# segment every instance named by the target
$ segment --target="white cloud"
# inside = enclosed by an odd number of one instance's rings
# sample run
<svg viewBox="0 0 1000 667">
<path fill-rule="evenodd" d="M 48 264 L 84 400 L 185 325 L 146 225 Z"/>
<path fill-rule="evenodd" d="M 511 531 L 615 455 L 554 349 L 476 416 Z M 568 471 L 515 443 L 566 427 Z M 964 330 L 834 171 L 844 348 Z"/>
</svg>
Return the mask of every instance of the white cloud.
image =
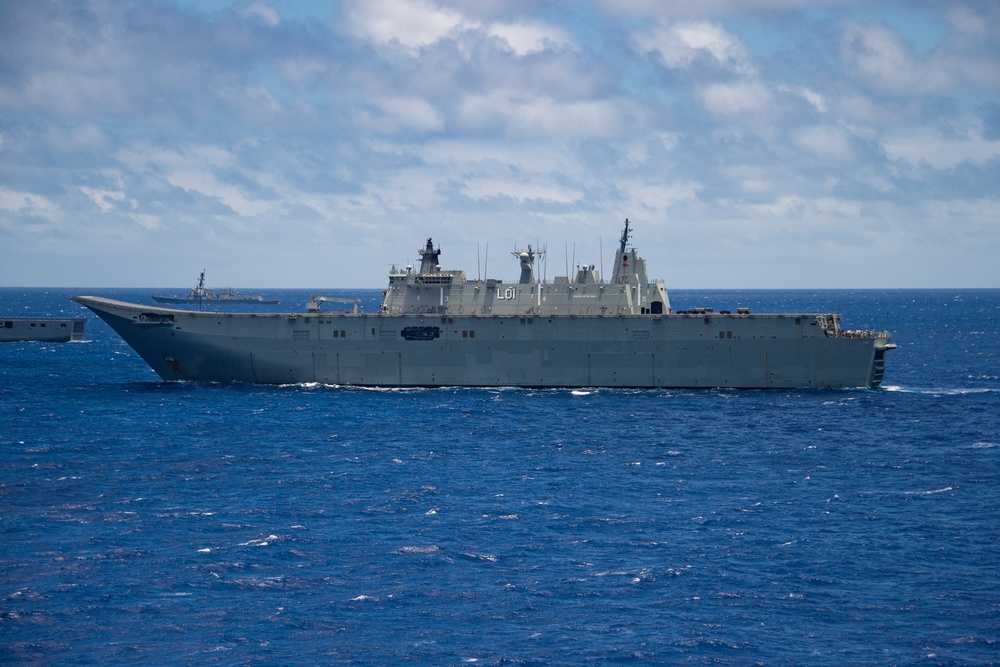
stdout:
<svg viewBox="0 0 1000 667">
<path fill-rule="evenodd" d="M 974 135 L 948 137 L 935 130 L 924 128 L 894 133 L 883 140 L 882 145 L 889 158 L 893 160 L 904 160 L 914 165 L 924 163 L 938 169 L 950 169 L 962 163 L 978 165 L 1000 160 L 1000 141 L 990 141 Z"/>
<path fill-rule="evenodd" d="M 728 165 L 722 170 L 720 175 L 730 184 L 726 189 L 727 193 L 738 196 L 749 195 L 757 197 L 762 196 L 773 196 L 775 192 L 779 191 L 785 186 L 780 174 L 775 173 L 773 169 L 760 165 L 737 164 L 735 165 Z"/>
<path fill-rule="evenodd" d="M 937 92 L 947 89 L 952 80 L 947 72 L 933 63 L 922 63 L 913 57 L 897 34 L 884 27 L 852 24 L 844 32 L 841 43 L 841 52 L 845 62 L 854 68 L 868 84 L 878 89 L 898 94 L 923 94 Z"/>
<path fill-rule="evenodd" d="M 634 44 L 641 53 L 654 53 L 662 64 L 670 68 L 687 69 L 699 60 L 710 60 L 719 66 L 743 75 L 755 74 L 755 69 L 744 46 L 737 37 L 729 33 L 718 25 L 702 21 L 671 24 L 660 24 L 649 31 L 633 35 Z"/>
<path fill-rule="evenodd" d="M 120 151 L 116 156 L 120 162 L 133 168 L 165 170 L 185 170 L 206 167 L 230 167 L 236 164 L 236 158 L 232 152 L 216 145 L 195 145 L 180 149 L 156 146 L 146 143 L 137 143 Z"/>
<path fill-rule="evenodd" d="M 714 114 L 735 118 L 742 118 L 758 116 L 772 109 L 773 99 L 771 93 L 763 84 L 757 81 L 747 81 L 734 83 L 720 83 L 708 85 L 699 89 L 698 93 L 707 109 Z"/>
<path fill-rule="evenodd" d="M 713 114 L 733 118 L 759 115 L 772 109 L 774 101 L 768 86 L 760 79 L 758 71 L 747 50 L 739 39 L 719 25 L 702 20 L 673 23 L 662 22 L 645 32 L 636 33 L 632 37 L 634 48 L 642 55 L 652 54 L 659 63 L 670 69 L 687 70 L 707 64 L 726 76 L 725 80 L 714 81 L 698 78 L 704 83 L 696 84 L 695 92 L 707 109 Z M 815 91 L 807 90 L 803 95 L 811 104 L 823 103 L 821 98 Z"/>
<path fill-rule="evenodd" d="M 0 210 L 10 213 L 17 213 L 52 221 L 61 217 L 61 211 L 59 205 L 46 197 L 28 192 L 15 190 L 4 186 L 0 186 Z"/>
<path fill-rule="evenodd" d="M 831 97 L 831 115 L 842 119 L 846 122 L 859 123 L 870 127 L 891 126 L 899 123 L 899 115 L 890 107 L 884 106 L 869 96 L 854 91 L 850 91 L 843 94 Z"/>
<path fill-rule="evenodd" d="M 396 43 L 414 51 L 434 44 L 445 38 L 463 33 L 475 33 L 500 40 L 519 57 L 553 48 L 558 49 L 575 48 L 574 40 L 568 31 L 545 22 L 528 20 L 509 22 L 484 22 L 428 0 L 355 0 L 348 13 L 356 34 L 378 45 L 388 45 Z"/>
<path fill-rule="evenodd" d="M 579 201 L 583 193 L 572 189 L 551 184 L 546 184 L 530 181 L 505 180 L 482 178 L 467 180 L 462 187 L 463 194 L 474 199 L 502 197 L 508 197 L 521 202 L 532 200 L 570 204 Z"/>
<path fill-rule="evenodd" d="M 240 216 L 250 218 L 275 213 L 279 203 L 260 192 L 268 189 L 257 174 L 244 167 L 233 153 L 214 145 L 198 145 L 186 147 L 180 150 L 166 149 L 154 149 L 141 145 L 135 145 L 119 152 L 117 156 L 120 162 L 131 169 L 152 173 L 167 183 L 186 192 L 204 197 Z"/>
<path fill-rule="evenodd" d="M 756 227 L 758 233 L 773 233 L 779 229 L 794 230 L 798 233 L 808 233 L 812 230 L 828 226 L 832 220 L 842 224 L 843 220 L 858 222 L 864 214 L 863 207 L 859 202 L 827 197 L 806 197 L 795 195 L 784 195 L 763 203 L 734 203 L 734 208 L 743 214 Z M 778 223 L 778 227 L 772 226 L 768 221 Z"/>
<path fill-rule="evenodd" d="M 778 85 L 774 88 L 780 92 L 787 93 L 800 97 L 813 107 L 817 111 L 824 114 L 828 112 L 828 106 L 825 97 L 820 93 L 808 87 L 793 87 L 785 85 Z"/>
<path fill-rule="evenodd" d="M 650 182 L 630 181 L 623 184 L 623 188 L 627 194 L 627 202 L 626 206 L 627 210 L 666 211 L 673 205 L 684 200 L 694 200 L 703 188 L 702 184 L 689 180 L 677 180 L 679 181 L 662 183 Z"/>
<path fill-rule="evenodd" d="M 116 209 L 116 205 L 125 201 L 126 197 L 124 191 L 101 189 L 82 186 L 79 189 L 94 202 L 102 212 L 107 213 Z"/>
<path fill-rule="evenodd" d="M 95 111 L 124 112 L 132 108 L 131 97 L 118 73 L 100 72 L 50 71 L 39 71 L 32 75 L 17 89 L 0 88 L 0 108 L 12 108 L 20 110 L 58 110 L 62 114 L 88 114 Z"/>
<path fill-rule="evenodd" d="M 857 0 L 701 0 L 697 2 L 691 2 L 660 0 L 598 0 L 598 4 L 609 13 L 631 16 L 674 17 L 733 15 L 755 15 L 780 11 L 791 11 L 799 9 L 806 9 L 816 6 L 826 6 L 842 4 L 853 4 Z"/>
<path fill-rule="evenodd" d="M 101 129 L 99 125 L 93 122 L 86 122 L 78 125 L 71 131 L 69 140 L 75 148 L 103 148 L 109 145 L 110 142 L 107 133 Z"/>
<path fill-rule="evenodd" d="M 550 47 L 563 48 L 576 48 L 573 39 L 565 30 L 540 22 L 524 22 L 520 23 L 493 23 L 488 26 L 489 33 L 504 40 L 519 57 L 542 51 Z"/>
<path fill-rule="evenodd" d="M 356 34 L 380 45 L 386 45 L 396 42 L 403 46 L 415 49 L 432 44 L 462 25 L 466 20 L 461 13 L 441 7 L 434 3 L 422 0 L 356 0 L 347 5 L 347 13 Z"/>
<path fill-rule="evenodd" d="M 975 9 L 987 10 L 981 13 L 974 11 L 971 7 L 956 3 L 951 3 L 947 8 L 945 16 L 951 27 L 965 39 L 974 38 L 990 38 L 992 33 L 996 26 L 991 24 L 989 13 L 992 11 L 992 18 L 995 23 L 998 17 L 996 7 L 988 8 L 984 5 Z"/>
<path fill-rule="evenodd" d="M 147 214 L 135 213 L 128 213 L 127 217 L 143 229 L 151 231 L 164 229 L 164 226 L 159 216 Z"/>
<path fill-rule="evenodd" d="M 263 2 L 254 2 L 244 8 L 241 13 L 245 16 L 254 17 L 270 27 L 274 27 L 280 24 L 280 16 L 277 10 Z"/>
<path fill-rule="evenodd" d="M 609 137 L 618 135 L 623 129 L 625 105 L 603 100 L 562 102 L 546 97 L 515 96 L 509 93 L 501 92 L 487 95 L 471 96 L 462 101 L 459 120 L 467 127 L 483 129 L 495 126 L 507 134 L 517 137 Z"/>
<path fill-rule="evenodd" d="M 851 162 L 855 157 L 852 137 L 843 127 L 823 125 L 812 126 L 802 127 L 793 132 L 794 141 L 797 146 L 824 160 L 838 162 Z"/>
<path fill-rule="evenodd" d="M 280 60 L 278 66 L 284 79 L 296 87 L 304 86 L 329 71 L 329 63 L 319 57 L 303 57 L 284 58 Z"/>
<path fill-rule="evenodd" d="M 261 199 L 244 188 L 220 180 L 216 174 L 202 169 L 192 169 L 190 170 L 175 170 L 164 173 L 164 178 L 170 184 L 183 189 L 215 200 L 223 206 L 231 210 L 240 216 L 250 218 L 274 211 L 274 206 L 273 202 Z"/>
<path fill-rule="evenodd" d="M 416 148 L 416 154 L 421 162 L 439 169 L 445 174 L 452 173 L 462 174 L 513 170 L 518 172 L 547 174 L 555 172 L 576 178 L 585 172 L 585 168 L 565 145 L 554 145 L 529 139 L 513 141 L 438 139 Z M 379 150 L 390 150 L 390 146 L 375 144 Z"/>
<path fill-rule="evenodd" d="M 389 97 L 371 100 L 371 107 L 360 111 L 359 120 L 361 125 L 385 134 L 392 134 L 404 131 L 435 132 L 443 129 L 444 123 L 442 115 L 426 100 L 413 97 Z"/>
</svg>

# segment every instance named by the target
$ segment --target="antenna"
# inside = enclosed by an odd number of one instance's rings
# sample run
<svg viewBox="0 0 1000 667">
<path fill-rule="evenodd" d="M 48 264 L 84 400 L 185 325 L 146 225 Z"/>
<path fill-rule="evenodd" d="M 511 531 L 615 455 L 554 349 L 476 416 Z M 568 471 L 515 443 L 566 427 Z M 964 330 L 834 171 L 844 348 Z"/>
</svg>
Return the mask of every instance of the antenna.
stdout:
<svg viewBox="0 0 1000 667">
<path fill-rule="evenodd" d="M 603 255 L 603 241 L 602 237 L 599 237 L 599 248 L 600 268 L 601 282 L 604 283 Z"/>
</svg>

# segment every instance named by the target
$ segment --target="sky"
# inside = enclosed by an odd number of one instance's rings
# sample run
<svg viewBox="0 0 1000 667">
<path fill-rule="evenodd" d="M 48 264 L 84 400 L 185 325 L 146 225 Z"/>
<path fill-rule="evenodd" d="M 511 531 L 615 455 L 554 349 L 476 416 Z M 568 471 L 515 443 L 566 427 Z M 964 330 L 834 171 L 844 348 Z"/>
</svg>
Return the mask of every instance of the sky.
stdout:
<svg viewBox="0 0 1000 667">
<path fill-rule="evenodd" d="M 441 247 L 443 269 L 464 269 L 469 276 L 516 280 L 520 270 L 510 251 L 529 245 L 548 251 L 539 273 L 550 280 L 575 263 L 609 267 L 626 217 L 651 275 L 681 289 L 1000 287 L 1000 2 L 977 0 L 347 0 L 333 1 L 215 0 L 0 0 L 0 287 L 191 287 L 203 268 L 209 287 L 382 288 L 390 267 L 415 263 L 428 237 Z"/>
</svg>

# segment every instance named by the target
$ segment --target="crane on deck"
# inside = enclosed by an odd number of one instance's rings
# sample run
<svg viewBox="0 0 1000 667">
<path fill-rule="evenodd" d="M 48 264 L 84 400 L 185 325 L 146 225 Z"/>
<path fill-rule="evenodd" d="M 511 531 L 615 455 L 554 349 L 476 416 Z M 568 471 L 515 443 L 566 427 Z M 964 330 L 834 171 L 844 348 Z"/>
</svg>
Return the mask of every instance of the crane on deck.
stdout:
<svg viewBox="0 0 1000 667">
<path fill-rule="evenodd" d="M 326 302 L 343 303 L 354 304 L 353 313 L 357 315 L 360 311 L 361 299 L 354 299 L 339 297 L 316 295 L 314 294 L 306 303 L 306 308 L 308 313 L 315 313 L 319 312 L 321 303 Z"/>
</svg>

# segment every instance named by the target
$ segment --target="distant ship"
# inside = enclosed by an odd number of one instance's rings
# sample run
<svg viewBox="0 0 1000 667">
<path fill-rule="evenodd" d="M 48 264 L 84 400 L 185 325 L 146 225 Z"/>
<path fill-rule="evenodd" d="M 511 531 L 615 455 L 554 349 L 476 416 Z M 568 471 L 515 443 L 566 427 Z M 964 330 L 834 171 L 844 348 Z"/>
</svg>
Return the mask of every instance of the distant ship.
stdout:
<svg viewBox="0 0 1000 667">
<path fill-rule="evenodd" d="M 159 308 L 87 296 L 71 297 L 106 321 L 163 380 L 264 383 L 317 383 L 382 387 L 495 386 L 567 388 L 828 388 L 877 387 L 883 380 L 886 352 L 894 347 L 887 331 L 843 331 L 839 314 L 751 314 L 748 308 L 717 312 L 707 307 L 673 312 L 663 282 L 648 280 L 645 261 L 630 244 L 630 225 L 626 219 L 610 282 L 602 280 L 594 264 L 579 267 L 574 277 L 556 277 L 552 283 L 535 278 L 534 263 L 545 252 L 528 248 L 514 252 L 522 271 L 516 284 L 491 278 L 471 280 L 461 270 L 441 270 L 440 251 L 429 238 L 420 252 L 420 270 L 392 268 L 378 313 L 320 311 L 321 301 L 351 301 L 314 296 L 302 313 L 211 313 Z"/>
<path fill-rule="evenodd" d="M 61 342 L 84 341 L 86 318 L 55 318 L 45 317 L 33 318 L 11 317 L 9 318 L 0 318 L 0 342 L 36 341 L 41 342 Z"/>
<path fill-rule="evenodd" d="M 244 295 L 232 289 L 224 289 L 216 291 L 205 288 L 204 284 L 205 274 L 204 269 L 200 275 L 198 285 L 190 290 L 186 296 L 174 296 L 152 295 L 152 299 L 159 303 L 175 304 L 212 302 L 235 303 L 279 304 L 278 299 L 270 300 L 266 299 L 261 295 Z"/>
</svg>

